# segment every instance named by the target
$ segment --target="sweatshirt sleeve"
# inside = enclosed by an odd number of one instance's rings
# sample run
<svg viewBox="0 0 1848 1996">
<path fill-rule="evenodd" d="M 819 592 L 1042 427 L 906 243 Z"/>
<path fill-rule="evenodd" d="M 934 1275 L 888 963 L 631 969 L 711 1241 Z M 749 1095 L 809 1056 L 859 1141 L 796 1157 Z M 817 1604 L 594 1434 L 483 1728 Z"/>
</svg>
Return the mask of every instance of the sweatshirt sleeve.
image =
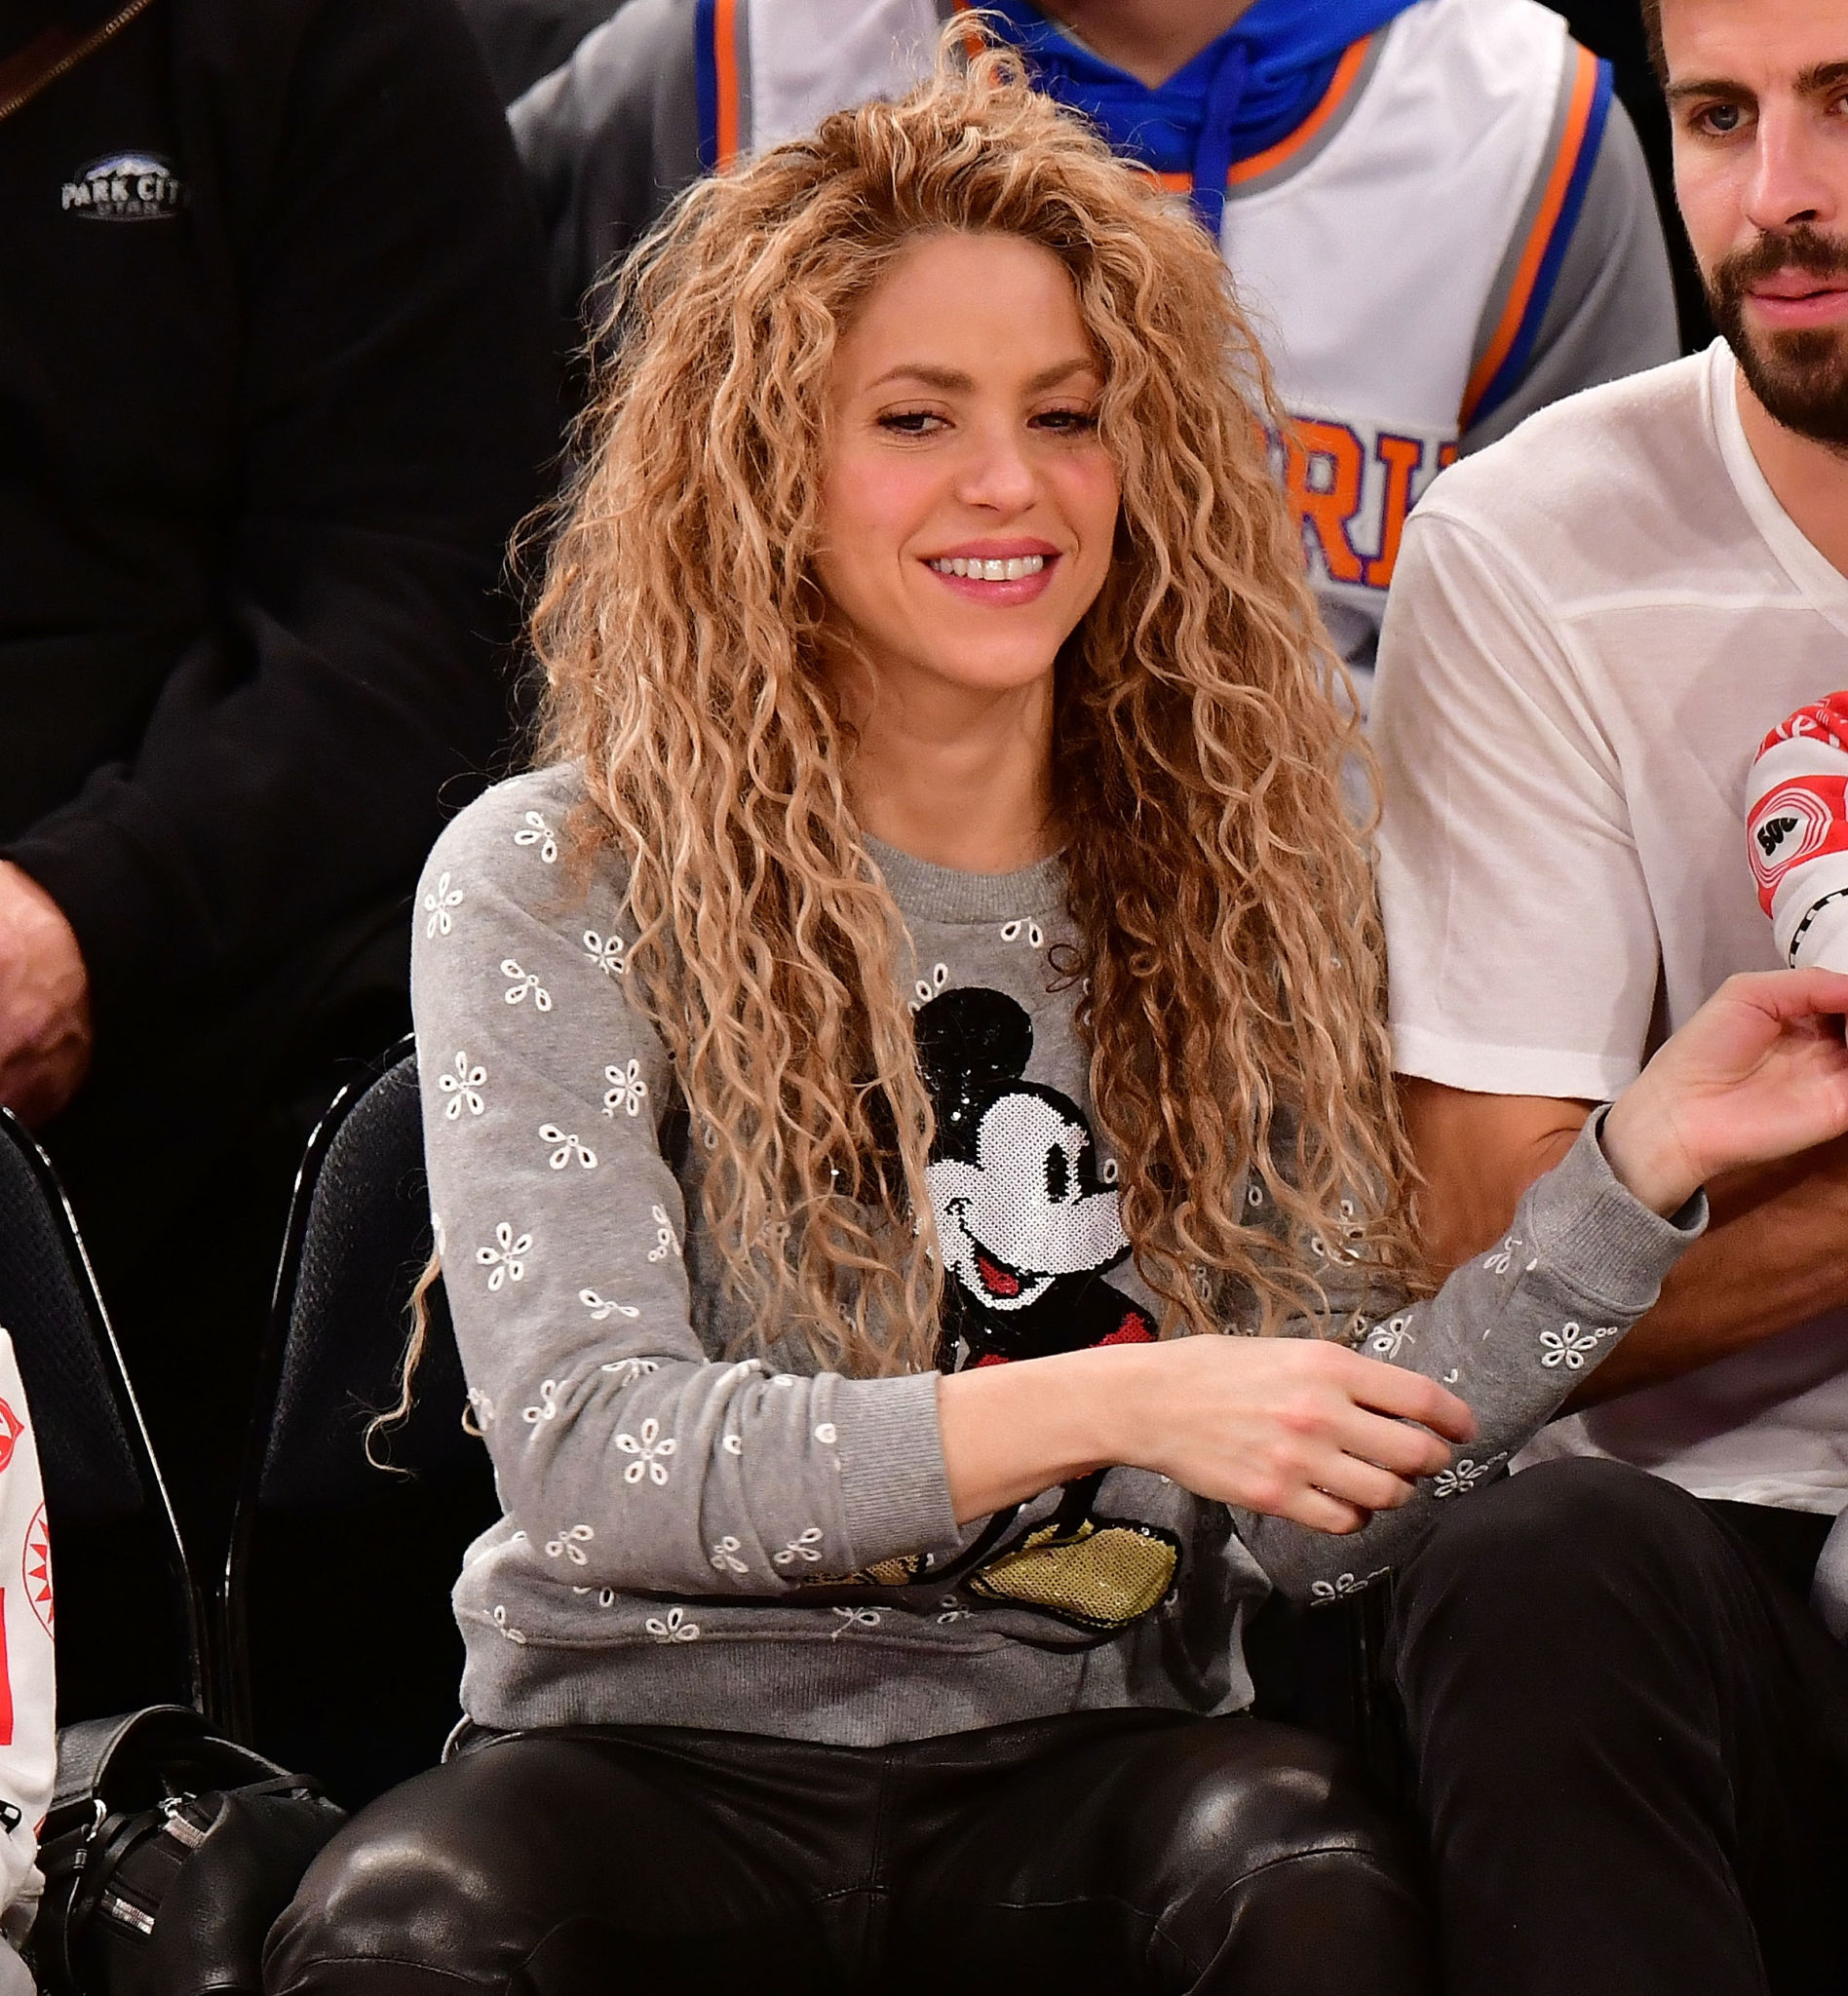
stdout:
<svg viewBox="0 0 1848 1996">
<path fill-rule="evenodd" d="M 765 1595 L 802 1580 L 957 1544 L 938 1424 L 936 1373 L 867 1380 L 770 1372 L 754 1358 L 729 1363 L 706 1350 L 694 1318 L 710 1321 L 707 1272 L 689 1265 L 681 1182 L 662 1151 L 677 1097 L 667 1051 L 631 994 L 626 964 L 633 934 L 618 887 L 606 878 L 574 887 L 558 833 L 570 804 L 554 776 L 501 785 L 460 817 L 435 849 L 420 895 L 412 978 L 433 1210 L 461 1358 L 506 1510 L 532 1544 L 567 1564 L 572 1584 L 644 1591 Z"/>
<path fill-rule="evenodd" d="M 509 533 L 533 501 L 556 441 L 555 366 L 536 232 L 499 104 L 451 0 L 324 0 L 310 9 L 291 61 L 279 75 L 268 14 L 242 35 L 235 74 L 190 64 L 186 87 L 210 93 L 229 203 L 210 250 L 226 260 L 224 311 L 240 315 L 239 376 L 228 400 L 236 473 L 225 498 L 220 588 L 194 631 L 176 636 L 172 665 L 133 750 L 95 769 L 71 800 L 11 841 L 7 854 L 53 894 L 75 929 L 89 970 L 100 1035 L 139 1025 L 152 994 L 174 1007 L 270 973 L 311 940 L 401 900 L 442 825 L 442 791 L 486 767 L 509 724 L 490 608 Z"/>
<path fill-rule="evenodd" d="M 1848 694 L 1838 693 L 1790 714 L 1762 742 L 1748 780 L 1746 853 L 1762 908 L 1772 921 L 1779 957 L 1791 966 L 1848 971 Z"/>
<path fill-rule="evenodd" d="M 53 1795 L 57 1761 L 52 1572 L 40 1470 L 31 1419 L 10 1338 L 0 1329 L 0 1556 L 7 1562 L 0 1569 L 0 1934 L 17 1942 L 28 1930 L 42 1885 L 35 1863 L 38 1831 Z"/>
<path fill-rule="evenodd" d="M 1240 1535 L 1281 1591 L 1312 1599 L 1329 1599 L 1384 1573 L 1418 1538 L 1438 1509 L 1462 1499 L 1508 1464 L 1654 1302 L 1669 1271 L 1706 1228 L 1704 1193 L 1670 1221 L 1636 1202 L 1613 1175 L 1598 1143 L 1602 1110 L 1591 1118 L 1565 1158 L 1523 1194 L 1508 1236 L 1497 1248 L 1460 1266 L 1433 1298 L 1362 1325 L 1361 1351 L 1438 1380 L 1466 1401 L 1479 1424 L 1475 1440 L 1454 1450 L 1449 1466 L 1419 1483 L 1410 1504 L 1375 1515 L 1363 1529 L 1346 1537 L 1323 1533 L 1272 1516 L 1235 1513 Z M 1330 1302 L 1343 1306 L 1338 1282 L 1329 1281 Z"/>
</svg>

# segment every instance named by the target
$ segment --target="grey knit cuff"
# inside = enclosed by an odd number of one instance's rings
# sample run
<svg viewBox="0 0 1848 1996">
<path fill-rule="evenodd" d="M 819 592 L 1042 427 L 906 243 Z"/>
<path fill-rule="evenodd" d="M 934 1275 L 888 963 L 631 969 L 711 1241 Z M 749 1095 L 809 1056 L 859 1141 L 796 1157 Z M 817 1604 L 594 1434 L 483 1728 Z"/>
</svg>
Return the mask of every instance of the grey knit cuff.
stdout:
<svg viewBox="0 0 1848 1996">
<path fill-rule="evenodd" d="M 896 1378 L 838 1381 L 832 1401 L 842 1441 L 842 1497 L 853 1541 L 853 1562 L 860 1568 L 896 1555 L 947 1551 L 959 1543 L 942 1443 L 936 1372 Z"/>
<path fill-rule="evenodd" d="M 1616 1178 L 1599 1141 L 1609 1104 L 1604 1104 L 1590 1117 L 1568 1153 L 1530 1192 L 1529 1234 L 1556 1280 L 1613 1314 L 1639 1315 L 1652 1305 L 1668 1273 L 1708 1225 L 1709 1211 L 1705 1191 L 1698 1191 L 1673 1217 L 1665 1218 L 1643 1205 Z"/>
</svg>

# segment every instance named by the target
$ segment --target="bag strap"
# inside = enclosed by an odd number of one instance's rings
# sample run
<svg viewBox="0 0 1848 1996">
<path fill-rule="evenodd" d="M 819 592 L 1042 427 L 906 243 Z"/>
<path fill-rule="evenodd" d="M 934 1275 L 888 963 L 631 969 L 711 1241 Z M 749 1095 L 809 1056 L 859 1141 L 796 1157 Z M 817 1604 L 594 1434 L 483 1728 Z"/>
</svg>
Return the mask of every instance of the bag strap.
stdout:
<svg viewBox="0 0 1848 1996">
<path fill-rule="evenodd" d="M 98 1795 L 111 1761 L 126 1746 L 141 1744 L 152 1734 L 168 1751 L 180 1743 L 202 1738 L 209 1732 L 204 1718 L 190 1707 L 164 1705 L 66 1724 L 58 1730 L 57 1773 L 52 1809 Z"/>
<path fill-rule="evenodd" d="M 78 1722 L 59 1729 L 57 1795 L 46 1818 L 37 1860 L 46 1885 L 33 1938 L 43 1987 L 69 1993 L 84 1986 L 75 1959 L 80 1938 L 99 1912 L 147 1936 L 155 1913 L 111 1881 L 128 1853 L 152 1838 L 165 1837 L 173 1847 L 163 1855 L 175 1872 L 210 1836 L 223 1819 L 228 1795 L 299 1798 L 332 1810 L 313 1778 L 291 1773 L 252 1749 L 216 1736 L 193 1708 L 170 1705 Z M 150 1775 L 187 1785 L 161 1797 L 148 1791 Z M 124 1791 L 146 1799 L 124 1802 Z"/>
<path fill-rule="evenodd" d="M 127 0 L 110 18 L 86 34 L 78 35 L 60 23 L 53 23 L 12 56 L 0 61 L 0 120 L 4 120 L 99 48 L 153 4 L 153 0 Z"/>
</svg>

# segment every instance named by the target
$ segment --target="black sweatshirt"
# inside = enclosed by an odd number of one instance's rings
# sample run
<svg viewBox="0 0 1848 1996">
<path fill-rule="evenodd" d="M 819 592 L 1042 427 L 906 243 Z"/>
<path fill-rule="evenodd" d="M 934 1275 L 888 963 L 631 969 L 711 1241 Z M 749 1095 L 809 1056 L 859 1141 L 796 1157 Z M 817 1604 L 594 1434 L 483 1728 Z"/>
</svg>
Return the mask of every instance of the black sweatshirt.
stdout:
<svg viewBox="0 0 1848 1996">
<path fill-rule="evenodd" d="M 507 534 L 537 495 L 557 424 L 550 330 L 535 229 L 495 94 L 451 0 L 155 0 L 142 15 L 0 124 L 0 849 L 52 892 L 75 929 L 91 975 L 99 1055 L 169 1020 L 196 1027 L 366 913 L 405 896 L 447 807 L 467 799 L 506 725 L 494 592 Z M 40 0 L 37 20 L 95 26 L 121 1 Z M 0 58 L 25 38 L 0 24 Z"/>
<path fill-rule="evenodd" d="M 618 11 L 626 0 L 458 0 L 459 8 L 481 47 L 503 102 L 510 103 L 569 58 L 584 37 Z"/>
</svg>

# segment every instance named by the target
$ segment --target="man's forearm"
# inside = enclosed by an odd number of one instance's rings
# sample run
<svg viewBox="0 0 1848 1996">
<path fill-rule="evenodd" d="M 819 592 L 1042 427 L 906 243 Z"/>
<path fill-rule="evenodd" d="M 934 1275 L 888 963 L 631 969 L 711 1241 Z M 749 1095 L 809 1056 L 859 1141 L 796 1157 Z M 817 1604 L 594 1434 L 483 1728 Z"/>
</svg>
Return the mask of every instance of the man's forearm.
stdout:
<svg viewBox="0 0 1848 1996">
<path fill-rule="evenodd" d="M 1634 1327 L 1597 1372 L 1566 1403 L 1575 1410 L 1681 1375 L 1831 1309 L 1848 1305 L 1848 1145 L 1838 1141 L 1783 1164 L 1731 1174 L 1710 1186 L 1711 1229 L 1669 1277 L 1659 1304 Z"/>
<path fill-rule="evenodd" d="M 1398 1076 L 1400 1098 L 1422 1181 L 1416 1199 L 1421 1243 L 1440 1280 L 1471 1256 L 1490 1249 L 1508 1230 L 1521 1198 L 1532 1183 L 1565 1157 L 1590 1114 L 1593 1104 L 1548 1097 L 1500 1096 L 1449 1088 L 1415 1076 Z"/>
<path fill-rule="evenodd" d="M 1719 1176 L 1708 1187 L 1712 1217 L 1708 1232 L 1671 1273 L 1658 1305 L 1636 1324 L 1566 1404 L 1572 1410 L 1673 1379 L 1848 1302 L 1848 1140 L 1837 1140 L 1776 1165 L 1755 1167 Z M 1424 1179 L 1420 1194 L 1421 1233 L 1438 1275 L 1493 1247 L 1506 1232 L 1522 1191 L 1566 1153 L 1591 1105 L 1558 1098 L 1490 1095 L 1401 1076 L 1400 1095 Z"/>
</svg>

